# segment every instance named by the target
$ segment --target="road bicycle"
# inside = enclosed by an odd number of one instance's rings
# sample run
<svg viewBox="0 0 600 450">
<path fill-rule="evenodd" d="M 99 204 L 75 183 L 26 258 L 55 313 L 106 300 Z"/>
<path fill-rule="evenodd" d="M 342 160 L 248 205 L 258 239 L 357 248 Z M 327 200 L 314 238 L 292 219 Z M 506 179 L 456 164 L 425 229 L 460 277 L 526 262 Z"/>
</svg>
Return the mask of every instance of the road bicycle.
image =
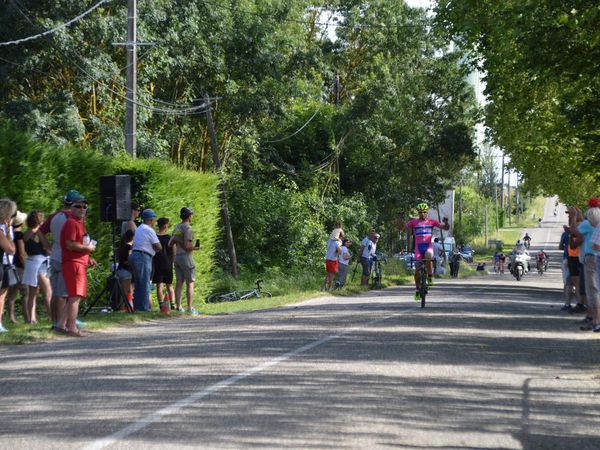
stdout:
<svg viewBox="0 0 600 450">
<path fill-rule="evenodd" d="M 214 303 L 221 302 L 242 300 L 265 297 L 272 297 L 272 293 L 268 291 L 261 289 L 261 283 L 264 281 L 260 279 L 256 281 L 256 288 L 245 290 L 235 290 L 231 292 L 220 292 L 212 294 L 207 298 L 207 303 Z"/>
<path fill-rule="evenodd" d="M 419 285 L 418 289 L 420 297 L 421 303 L 421 308 L 425 308 L 426 297 L 428 293 L 429 286 L 427 282 L 428 280 L 428 275 L 426 266 L 426 262 L 434 261 L 431 259 L 423 259 L 415 261 L 415 270 L 419 272 Z"/>
<path fill-rule="evenodd" d="M 382 287 L 382 280 L 381 261 L 379 257 L 374 257 L 373 260 L 371 272 L 371 287 L 374 289 L 378 289 Z"/>
</svg>

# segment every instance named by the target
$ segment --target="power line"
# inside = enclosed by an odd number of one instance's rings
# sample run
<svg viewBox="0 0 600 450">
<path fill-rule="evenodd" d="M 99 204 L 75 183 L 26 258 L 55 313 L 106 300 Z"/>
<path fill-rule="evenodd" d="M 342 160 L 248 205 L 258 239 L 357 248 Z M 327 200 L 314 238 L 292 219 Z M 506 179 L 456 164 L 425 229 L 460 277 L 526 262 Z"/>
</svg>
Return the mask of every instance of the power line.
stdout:
<svg viewBox="0 0 600 450">
<path fill-rule="evenodd" d="M 54 33 L 80 20 L 84 17 L 92 12 L 103 4 L 113 1 L 111 0 L 102 0 L 88 10 L 76 17 L 52 29 L 46 31 L 42 33 L 17 40 L 4 42 L 0 42 L 0 46 L 14 45 L 18 44 L 43 37 Z"/>
</svg>

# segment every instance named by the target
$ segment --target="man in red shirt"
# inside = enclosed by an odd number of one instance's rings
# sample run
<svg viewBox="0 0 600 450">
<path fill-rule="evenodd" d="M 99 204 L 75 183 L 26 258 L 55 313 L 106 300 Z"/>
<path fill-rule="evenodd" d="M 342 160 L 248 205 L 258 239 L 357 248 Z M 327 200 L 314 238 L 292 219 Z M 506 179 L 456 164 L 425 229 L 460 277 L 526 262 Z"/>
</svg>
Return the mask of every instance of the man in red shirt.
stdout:
<svg viewBox="0 0 600 450">
<path fill-rule="evenodd" d="M 69 216 L 62 228 L 60 235 L 60 242 L 62 254 L 62 271 L 67 293 L 67 300 L 65 308 L 65 312 L 62 316 L 58 328 L 70 336 L 83 337 L 76 324 L 80 300 L 87 296 L 87 275 L 86 270 L 88 265 L 95 266 L 95 261 L 89 257 L 89 253 L 95 251 L 95 241 L 92 241 L 87 233 L 84 222 L 88 207 L 86 199 L 81 195 L 76 195 L 73 199 Z"/>
</svg>

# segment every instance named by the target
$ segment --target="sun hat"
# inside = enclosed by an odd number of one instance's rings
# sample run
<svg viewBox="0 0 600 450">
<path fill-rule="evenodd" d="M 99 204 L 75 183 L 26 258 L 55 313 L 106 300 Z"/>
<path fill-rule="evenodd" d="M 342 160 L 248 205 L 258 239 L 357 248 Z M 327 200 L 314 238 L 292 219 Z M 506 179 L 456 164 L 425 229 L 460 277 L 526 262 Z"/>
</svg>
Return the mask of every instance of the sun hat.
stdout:
<svg viewBox="0 0 600 450">
<path fill-rule="evenodd" d="M 18 210 L 12 220 L 12 224 L 13 228 L 15 228 L 23 225 L 25 222 L 27 218 L 27 214 L 23 212 L 19 211 Z"/>
</svg>

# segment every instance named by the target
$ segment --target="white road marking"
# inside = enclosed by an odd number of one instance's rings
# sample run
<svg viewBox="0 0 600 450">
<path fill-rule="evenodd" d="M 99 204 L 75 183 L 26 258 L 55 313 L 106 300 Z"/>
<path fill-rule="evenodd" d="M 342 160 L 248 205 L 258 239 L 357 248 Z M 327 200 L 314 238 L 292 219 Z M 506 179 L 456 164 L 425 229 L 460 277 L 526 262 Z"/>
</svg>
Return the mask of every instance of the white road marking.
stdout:
<svg viewBox="0 0 600 450">
<path fill-rule="evenodd" d="M 412 312 L 414 310 L 405 310 L 383 317 L 372 320 L 361 326 L 349 328 L 337 334 L 328 336 L 295 349 L 251 368 L 245 371 L 209 386 L 203 390 L 194 393 L 166 407 L 146 416 L 105 438 L 100 439 L 93 442 L 84 448 L 86 450 L 97 450 L 105 448 L 122 440 L 154 423 L 158 422 L 165 416 L 175 414 L 184 408 L 215 393 L 219 392 L 236 383 L 255 374 L 277 365 L 305 352 L 351 333 L 408 312 Z"/>
</svg>

